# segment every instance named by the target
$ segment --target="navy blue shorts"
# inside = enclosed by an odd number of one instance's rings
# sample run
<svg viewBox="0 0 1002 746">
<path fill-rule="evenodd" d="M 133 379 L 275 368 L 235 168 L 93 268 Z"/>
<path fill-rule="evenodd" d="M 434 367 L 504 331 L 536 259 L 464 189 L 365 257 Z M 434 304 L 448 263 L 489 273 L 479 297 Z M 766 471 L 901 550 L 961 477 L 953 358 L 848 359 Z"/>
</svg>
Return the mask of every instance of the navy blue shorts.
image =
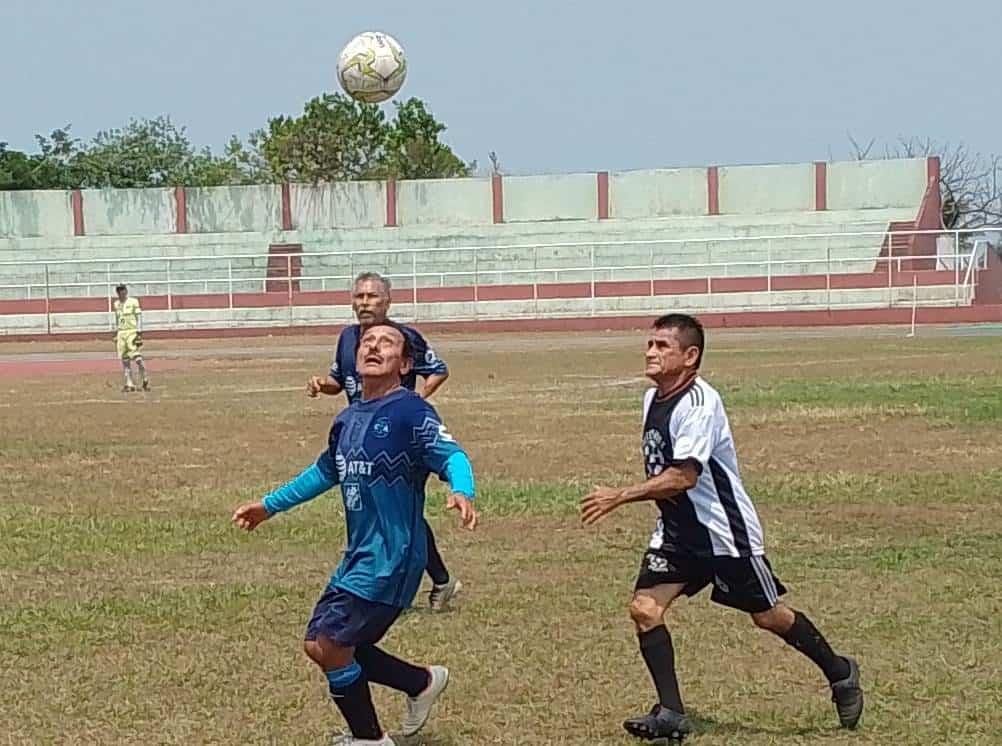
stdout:
<svg viewBox="0 0 1002 746">
<path fill-rule="evenodd" d="M 333 641 L 341 647 L 356 647 L 367 644 L 373 645 L 379 642 L 402 612 L 400 608 L 364 599 L 341 589 L 328 587 L 317 602 L 306 629 L 305 640 L 314 640 L 321 635 Z"/>
</svg>

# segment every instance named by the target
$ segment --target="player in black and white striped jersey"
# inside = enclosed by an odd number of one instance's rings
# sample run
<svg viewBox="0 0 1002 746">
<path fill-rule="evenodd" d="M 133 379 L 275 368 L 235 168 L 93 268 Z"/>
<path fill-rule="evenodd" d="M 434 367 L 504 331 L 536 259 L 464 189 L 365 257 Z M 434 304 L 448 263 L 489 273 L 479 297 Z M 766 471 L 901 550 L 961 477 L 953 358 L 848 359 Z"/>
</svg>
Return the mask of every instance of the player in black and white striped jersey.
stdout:
<svg viewBox="0 0 1002 746">
<path fill-rule="evenodd" d="M 731 429 L 719 394 L 698 375 L 704 347 L 704 331 L 697 319 L 683 314 L 670 314 L 656 319 L 646 350 L 646 374 L 656 385 L 644 397 L 643 451 L 647 481 L 625 488 L 599 487 L 582 500 L 582 521 L 591 525 L 619 506 L 632 502 L 655 501 L 660 513 L 637 579 L 630 612 L 638 633 L 641 650 L 660 698 L 649 714 L 625 721 L 624 728 L 633 735 L 647 740 L 682 739 L 690 732 L 676 677 L 673 644 L 663 618 L 669 606 L 680 595 L 694 595 L 712 584 L 712 601 L 749 613 L 757 626 L 771 631 L 811 659 L 827 677 L 842 726 L 855 729 L 864 708 L 858 666 L 854 659 L 838 655 L 806 616 L 778 600 L 787 590 L 774 574 L 765 553 L 763 532 L 758 514 L 741 481 Z"/>
</svg>

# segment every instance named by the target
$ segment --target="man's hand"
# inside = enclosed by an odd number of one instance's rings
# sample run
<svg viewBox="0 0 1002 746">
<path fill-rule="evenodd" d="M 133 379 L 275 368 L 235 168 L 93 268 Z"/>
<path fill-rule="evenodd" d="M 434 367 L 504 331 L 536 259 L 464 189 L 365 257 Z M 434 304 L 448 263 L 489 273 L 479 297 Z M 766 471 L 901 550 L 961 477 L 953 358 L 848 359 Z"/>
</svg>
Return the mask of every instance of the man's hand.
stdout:
<svg viewBox="0 0 1002 746">
<path fill-rule="evenodd" d="M 138 348 L 143 347 L 143 339 L 141 333 L 137 333 L 134 338 L 134 346 Z"/>
<path fill-rule="evenodd" d="M 593 525 L 605 516 L 623 504 L 623 489 L 598 486 L 589 494 L 581 500 L 581 521 L 587 525 Z"/>
<path fill-rule="evenodd" d="M 459 493 L 452 493 L 447 496 L 446 506 L 447 510 L 455 510 L 459 511 L 463 527 L 469 530 L 474 530 L 478 522 L 478 514 L 471 501 L 465 496 Z"/>
<path fill-rule="evenodd" d="M 242 529 L 248 531 L 252 531 L 259 525 L 271 517 L 265 508 L 263 502 L 253 502 L 244 504 L 237 508 L 232 518 L 232 522 Z"/>
<path fill-rule="evenodd" d="M 321 393 L 324 379 L 318 376 L 311 376 L 308 381 L 307 386 L 307 395 L 311 398 L 316 398 Z"/>
</svg>

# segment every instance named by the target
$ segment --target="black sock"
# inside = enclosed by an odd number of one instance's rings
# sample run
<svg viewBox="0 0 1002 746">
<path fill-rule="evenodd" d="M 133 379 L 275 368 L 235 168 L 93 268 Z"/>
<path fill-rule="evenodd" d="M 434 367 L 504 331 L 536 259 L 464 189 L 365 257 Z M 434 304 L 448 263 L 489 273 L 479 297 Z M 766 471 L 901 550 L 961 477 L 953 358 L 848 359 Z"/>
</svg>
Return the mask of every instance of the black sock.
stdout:
<svg viewBox="0 0 1002 746">
<path fill-rule="evenodd" d="M 410 664 L 392 655 L 373 645 L 366 645 L 356 648 L 356 659 L 363 668 L 368 681 L 406 693 L 409 697 L 416 697 L 430 685 L 430 674 L 427 669 Z"/>
<path fill-rule="evenodd" d="M 665 626 L 661 625 L 638 635 L 641 652 L 655 684 L 661 705 L 679 713 L 684 713 L 675 670 L 674 650 L 670 634 Z"/>
<path fill-rule="evenodd" d="M 850 673 L 848 662 L 843 658 L 836 655 L 824 637 L 807 617 L 796 610 L 794 622 L 790 629 L 781 636 L 787 643 L 811 659 L 822 671 L 830 683 L 842 680 L 848 677 Z"/>
<path fill-rule="evenodd" d="M 369 684 L 364 671 L 360 671 L 357 678 L 349 684 L 343 684 L 343 674 L 346 669 L 326 673 L 332 698 L 345 720 L 353 736 L 358 739 L 377 740 L 384 736 L 373 705 Z"/>
<path fill-rule="evenodd" d="M 448 583 L 450 579 L 450 575 L 438 550 L 434 535 L 430 526 L 425 519 L 424 524 L 426 529 L 427 539 L 427 553 L 428 557 L 426 567 L 426 571 L 435 585 L 444 585 Z"/>
</svg>

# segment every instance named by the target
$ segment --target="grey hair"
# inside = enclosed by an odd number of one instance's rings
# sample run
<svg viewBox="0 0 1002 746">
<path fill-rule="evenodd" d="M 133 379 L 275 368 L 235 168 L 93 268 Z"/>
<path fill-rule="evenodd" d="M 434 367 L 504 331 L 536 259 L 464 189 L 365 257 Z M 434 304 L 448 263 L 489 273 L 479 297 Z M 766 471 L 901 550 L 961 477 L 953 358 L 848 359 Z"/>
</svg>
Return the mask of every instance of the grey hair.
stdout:
<svg viewBox="0 0 1002 746">
<path fill-rule="evenodd" d="M 372 281 L 381 283 L 385 289 L 388 296 L 392 288 L 391 281 L 386 277 L 377 272 L 367 271 L 359 274 L 354 281 L 354 285 L 364 281 Z"/>
</svg>

